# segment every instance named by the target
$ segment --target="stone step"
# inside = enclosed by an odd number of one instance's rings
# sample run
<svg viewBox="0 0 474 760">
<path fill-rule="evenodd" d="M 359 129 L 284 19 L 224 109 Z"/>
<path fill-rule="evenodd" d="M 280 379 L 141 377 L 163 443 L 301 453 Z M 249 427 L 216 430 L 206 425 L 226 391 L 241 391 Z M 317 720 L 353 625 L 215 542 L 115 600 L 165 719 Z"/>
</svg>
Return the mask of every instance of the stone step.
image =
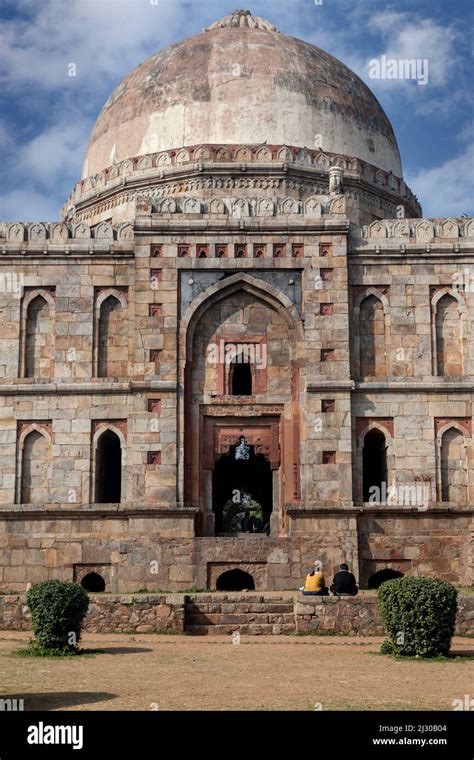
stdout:
<svg viewBox="0 0 474 760">
<path fill-rule="evenodd" d="M 264 624 L 271 623 L 269 624 L 280 623 L 289 624 L 294 623 L 294 616 L 293 612 L 285 613 L 274 612 L 268 613 L 211 613 L 193 612 L 186 614 L 186 626 L 191 625 L 202 625 L 213 626 L 222 624 L 229 625 L 243 625 L 253 623 Z"/>
<path fill-rule="evenodd" d="M 186 600 L 185 605 L 185 632 L 194 635 L 229 635 L 237 631 L 242 634 L 251 635 L 266 635 L 290 634 L 295 632 L 295 603 L 293 597 L 283 596 L 270 597 L 262 595 L 227 594 L 220 598 L 216 595 L 206 594 L 196 594 Z"/>
<path fill-rule="evenodd" d="M 230 602 L 234 603 L 239 602 L 278 603 L 282 602 L 289 603 L 294 603 L 294 596 L 284 595 L 265 596 L 264 592 L 261 594 L 256 593 L 232 592 L 219 592 L 215 593 L 204 592 L 186 595 L 186 603 L 190 602 L 201 603 L 215 602 L 219 603 L 224 602 Z"/>
<path fill-rule="evenodd" d="M 185 629 L 185 633 L 191 635 L 199 635 L 218 636 L 227 635 L 229 636 L 237 631 L 242 635 L 288 635 L 295 632 L 295 624 L 294 623 L 276 624 L 262 624 L 256 623 L 233 625 L 226 624 L 206 625 L 192 624 L 194 625 L 186 625 Z"/>
<path fill-rule="evenodd" d="M 209 614 L 217 613 L 226 614 L 241 614 L 254 613 L 259 614 L 282 613 L 293 614 L 294 608 L 294 604 L 273 604 L 253 603 L 249 602 L 243 603 L 229 603 L 211 603 L 207 604 L 201 603 L 187 603 L 185 606 L 186 614 L 192 614 L 196 613 Z"/>
</svg>

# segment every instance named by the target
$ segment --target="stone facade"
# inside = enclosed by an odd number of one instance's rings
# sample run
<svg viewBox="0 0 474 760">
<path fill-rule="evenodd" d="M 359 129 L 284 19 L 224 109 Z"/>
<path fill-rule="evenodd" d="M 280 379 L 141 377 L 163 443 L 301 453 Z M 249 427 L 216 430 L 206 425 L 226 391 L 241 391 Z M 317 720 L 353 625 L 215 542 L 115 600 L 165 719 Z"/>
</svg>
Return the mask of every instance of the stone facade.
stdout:
<svg viewBox="0 0 474 760">
<path fill-rule="evenodd" d="M 103 583 L 107 592 L 215 587 L 227 567 L 249 574 L 257 589 L 282 590 L 298 588 L 308 567 L 319 558 L 328 577 L 346 560 L 366 588 L 384 570 L 413 575 L 435 575 L 463 586 L 473 584 L 474 451 L 472 444 L 474 265 L 474 219 L 421 219 L 421 207 L 402 179 L 384 164 L 380 140 L 371 165 L 366 156 L 306 148 L 303 138 L 294 145 L 245 143 L 246 127 L 226 143 L 200 142 L 121 156 L 76 186 L 59 223 L 0 223 L 0 443 L 0 591 L 22 593 L 28 583 L 50 578 Z M 265 533 L 237 535 L 227 528 L 235 491 L 259 501 Z M 225 19 L 221 28 L 246 45 L 247 35 L 275 35 L 263 25 L 227 28 Z M 241 440 L 250 452 L 249 471 L 234 463 Z M 358 107 L 369 108 L 366 92 Z M 392 158 L 398 149 L 391 135 Z"/>
</svg>

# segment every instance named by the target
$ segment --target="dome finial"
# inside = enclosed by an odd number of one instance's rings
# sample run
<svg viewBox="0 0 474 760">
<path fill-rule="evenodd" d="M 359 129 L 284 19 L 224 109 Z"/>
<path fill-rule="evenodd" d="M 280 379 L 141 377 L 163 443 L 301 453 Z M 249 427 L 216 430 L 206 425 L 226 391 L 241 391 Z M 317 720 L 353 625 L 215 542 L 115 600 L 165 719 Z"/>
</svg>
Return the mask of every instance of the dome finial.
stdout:
<svg viewBox="0 0 474 760">
<path fill-rule="evenodd" d="M 254 17 L 249 10 L 237 10 L 232 13 L 223 17 L 207 27 L 205 31 L 209 31 L 221 28 L 240 27 L 255 28 L 270 31 L 278 31 L 275 26 L 268 21 L 259 17 Z"/>
</svg>

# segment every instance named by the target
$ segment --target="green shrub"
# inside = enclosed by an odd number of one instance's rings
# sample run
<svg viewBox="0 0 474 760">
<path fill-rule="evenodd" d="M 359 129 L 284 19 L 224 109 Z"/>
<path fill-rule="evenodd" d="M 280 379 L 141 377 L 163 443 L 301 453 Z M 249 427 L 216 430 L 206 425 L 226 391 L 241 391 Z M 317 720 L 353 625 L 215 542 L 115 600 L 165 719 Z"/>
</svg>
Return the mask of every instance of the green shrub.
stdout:
<svg viewBox="0 0 474 760">
<path fill-rule="evenodd" d="M 87 612 L 89 601 L 88 596 L 83 587 L 75 583 L 52 580 L 38 583 L 32 586 L 27 592 L 27 604 L 31 613 L 32 625 L 35 636 L 35 646 L 41 649 L 55 650 L 59 652 L 75 652 L 80 638 L 82 620 Z"/>
<path fill-rule="evenodd" d="M 378 605 L 388 638 L 382 646 L 382 653 L 406 656 L 436 657 L 448 655 L 454 631 L 457 605 L 457 590 L 448 582 L 436 579 L 405 577 L 384 582 L 378 589 Z"/>
</svg>

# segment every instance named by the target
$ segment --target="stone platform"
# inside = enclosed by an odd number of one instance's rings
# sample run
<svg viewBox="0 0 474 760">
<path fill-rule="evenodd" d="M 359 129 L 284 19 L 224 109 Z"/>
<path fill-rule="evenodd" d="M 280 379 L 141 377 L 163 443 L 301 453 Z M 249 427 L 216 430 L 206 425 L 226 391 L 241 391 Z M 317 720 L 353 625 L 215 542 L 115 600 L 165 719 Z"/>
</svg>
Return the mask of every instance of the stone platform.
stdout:
<svg viewBox="0 0 474 760">
<path fill-rule="evenodd" d="M 83 629 L 95 633 L 117 632 L 122 633 L 157 633 L 207 635 L 229 635 L 237 631 L 243 635 L 280 635 L 301 634 L 366 636 L 385 635 L 378 611 L 376 595 L 365 593 L 353 598 L 319 597 L 307 597 L 300 594 L 243 593 L 216 592 L 189 594 L 134 594 L 125 595 L 91 594 L 89 609 Z M 25 598 L 21 595 L 0 595 L 0 630 L 30 630 L 31 624 Z M 456 635 L 474 636 L 474 595 L 461 595 L 458 599 Z"/>
</svg>

